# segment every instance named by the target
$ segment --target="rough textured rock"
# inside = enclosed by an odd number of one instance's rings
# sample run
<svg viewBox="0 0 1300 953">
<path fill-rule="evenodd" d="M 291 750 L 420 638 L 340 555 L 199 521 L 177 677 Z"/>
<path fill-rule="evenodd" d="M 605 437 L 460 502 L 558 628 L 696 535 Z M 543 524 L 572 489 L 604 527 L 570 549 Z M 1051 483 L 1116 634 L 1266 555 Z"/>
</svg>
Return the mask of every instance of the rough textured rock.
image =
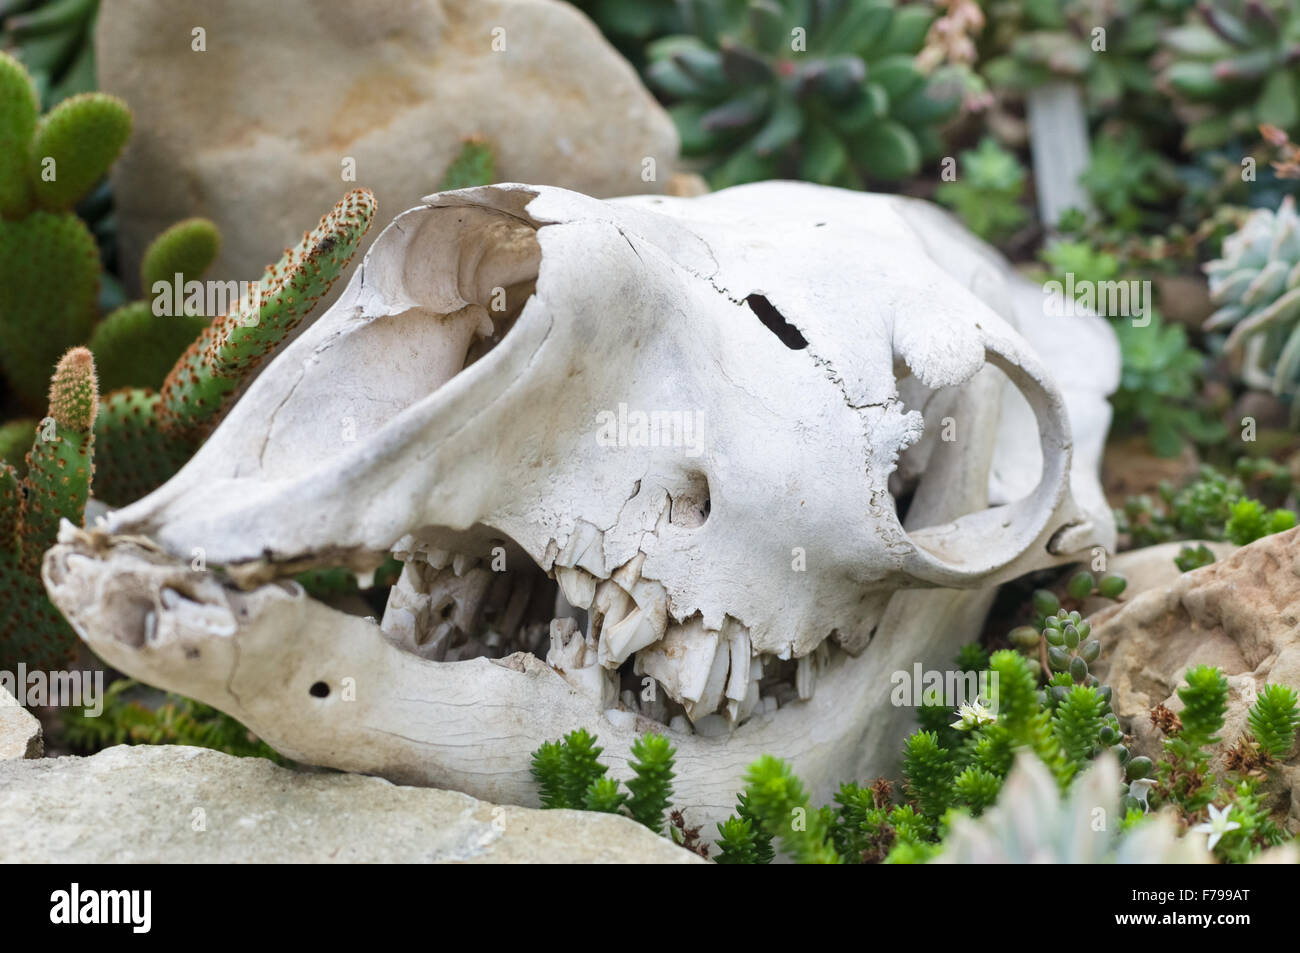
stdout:
<svg viewBox="0 0 1300 953">
<path fill-rule="evenodd" d="M 346 4 L 322 4 L 313 0 L 230 0 L 201 9 L 163 0 L 103 0 L 96 41 L 100 87 L 125 99 L 136 114 L 133 137 L 112 175 L 126 275 L 134 275 L 145 244 L 164 227 L 191 214 L 209 216 L 221 227 L 224 248 L 209 276 L 223 281 L 252 279 L 353 185 L 370 187 L 388 216 L 414 205 L 436 187 L 464 137 L 481 134 L 496 146 L 498 180 L 553 184 L 600 197 L 665 190 L 672 176 L 679 146 L 673 125 L 631 68 L 573 6 L 554 0 L 354 0 Z M 346 157 L 356 160 L 356 183 L 341 178 Z M 645 158 L 655 159 L 655 181 L 642 181 Z M 206 52 L 193 51 L 193 30 L 202 27 Z"/>
<path fill-rule="evenodd" d="M 691 863 L 700 859 L 627 818 L 573 811 L 546 811 L 496 806 L 461 794 L 426 788 L 401 787 L 371 776 L 295 772 L 261 759 L 237 758 L 207 749 L 178 746 L 118 746 L 86 758 L 71 757 L 0 764 L 0 862 L 158 862 L 163 863 L 304 862 Z"/>
<path fill-rule="evenodd" d="M 41 758 L 43 751 L 43 740 L 40 722 L 20 704 L 4 687 L 0 685 L 0 761 Z"/>
<path fill-rule="evenodd" d="M 1124 594 L 1124 603 L 1118 604 L 1095 595 L 1084 602 L 1083 613 L 1090 616 L 1108 610 L 1117 611 L 1138 595 L 1154 589 L 1161 589 L 1176 582 L 1183 575 L 1174 561 L 1184 546 L 1197 546 L 1199 541 L 1176 541 L 1121 553 L 1110 559 L 1107 571 L 1124 576 L 1127 582 Z M 1205 542 L 1218 560 L 1222 560 L 1236 550 L 1237 546 L 1226 542 Z"/>
<path fill-rule="evenodd" d="M 1098 675 L 1112 686 L 1114 710 L 1135 735 L 1138 751 L 1154 756 L 1160 749 L 1160 738 L 1146 717 L 1150 709 L 1163 703 L 1176 712 L 1183 707 L 1175 692 L 1187 668 L 1200 664 L 1217 665 L 1229 679 L 1230 697 L 1223 738 L 1229 746 L 1247 731 L 1246 714 L 1258 690 L 1272 682 L 1300 688 L 1300 529 L 1260 539 L 1205 568 L 1181 575 L 1173 584 L 1143 593 L 1124 606 L 1093 617 L 1094 631 L 1106 649 L 1097 667 Z M 1289 826 L 1300 830 L 1300 755 L 1293 749 L 1292 756 L 1281 765 L 1276 789 L 1289 799 Z"/>
</svg>

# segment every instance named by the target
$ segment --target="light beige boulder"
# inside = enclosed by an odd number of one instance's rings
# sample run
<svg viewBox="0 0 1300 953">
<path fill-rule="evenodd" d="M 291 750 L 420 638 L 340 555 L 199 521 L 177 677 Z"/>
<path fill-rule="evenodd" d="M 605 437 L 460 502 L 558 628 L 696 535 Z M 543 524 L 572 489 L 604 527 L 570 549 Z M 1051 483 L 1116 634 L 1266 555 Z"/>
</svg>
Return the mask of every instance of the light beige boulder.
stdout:
<svg viewBox="0 0 1300 953">
<path fill-rule="evenodd" d="M 1114 601 L 1098 596 L 1088 597 L 1081 610 L 1088 616 L 1110 609 L 1116 611 L 1139 594 L 1174 584 L 1183 574 L 1174 561 L 1184 546 L 1196 547 L 1201 541 L 1175 541 L 1123 552 L 1111 558 L 1106 571 L 1123 576 L 1127 583 L 1123 595 L 1124 602 L 1117 605 Z M 1204 542 L 1218 560 L 1222 560 L 1238 548 L 1231 542 Z"/>
<path fill-rule="evenodd" d="M 0 761 L 41 758 L 43 751 L 43 738 L 41 724 L 31 713 L 26 710 L 6 688 L 0 685 Z"/>
<path fill-rule="evenodd" d="M 1265 538 L 1236 551 L 1216 563 L 1181 576 L 1170 585 L 1151 589 L 1121 607 L 1091 617 L 1094 634 L 1102 641 L 1103 653 L 1096 667 L 1098 676 L 1113 687 L 1113 709 L 1134 736 L 1137 752 L 1157 757 L 1163 737 L 1151 726 L 1148 711 L 1163 703 L 1176 713 L 1184 706 L 1175 693 L 1187 668 L 1202 664 L 1218 666 L 1229 680 L 1230 698 L 1222 736 L 1227 747 L 1248 731 L 1247 713 L 1259 690 L 1267 683 L 1280 683 L 1300 689 L 1300 533 L 1300 528 Z M 1291 829 L 1300 831 L 1300 754 L 1295 751 L 1279 767 L 1272 789 L 1282 796 Z"/>
<path fill-rule="evenodd" d="M 146 243 L 169 224 L 193 214 L 211 217 L 223 231 L 223 251 L 208 277 L 225 281 L 254 279 L 347 191 L 360 184 L 375 191 L 384 221 L 434 191 L 465 136 L 482 135 L 496 146 L 498 180 L 558 185 L 598 197 L 663 192 L 674 174 L 679 145 L 674 126 L 632 69 L 577 9 L 559 0 L 358 0 L 330 5 L 304 0 L 230 0 L 196 7 L 163 0 L 102 0 L 95 48 L 101 89 L 123 97 L 135 113 L 133 136 L 112 174 L 125 276 L 133 278 Z M 355 181 L 343 177 L 349 162 L 355 162 Z M 654 179 L 642 174 L 652 162 Z"/>
<path fill-rule="evenodd" d="M 565 810 L 537 810 L 498 806 L 455 792 L 398 786 L 370 776 L 290 771 L 264 759 L 238 758 L 208 749 L 180 746 L 117 746 L 87 758 L 67 757 L 0 764 L 0 863 L 325 863 L 348 862 L 449 863 L 686 863 L 704 861 L 631 820 L 617 816 Z"/>
</svg>

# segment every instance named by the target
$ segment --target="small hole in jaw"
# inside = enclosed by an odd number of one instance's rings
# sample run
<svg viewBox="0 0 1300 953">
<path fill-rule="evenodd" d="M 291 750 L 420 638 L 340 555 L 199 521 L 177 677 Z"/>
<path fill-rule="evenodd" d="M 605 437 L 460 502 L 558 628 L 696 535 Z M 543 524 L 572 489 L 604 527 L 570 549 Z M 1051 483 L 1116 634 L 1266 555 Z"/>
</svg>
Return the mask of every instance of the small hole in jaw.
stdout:
<svg viewBox="0 0 1300 953">
<path fill-rule="evenodd" d="M 326 698 L 330 693 L 330 688 L 324 681 L 318 681 L 311 686 L 309 691 L 312 696 L 318 698 Z"/>
</svg>

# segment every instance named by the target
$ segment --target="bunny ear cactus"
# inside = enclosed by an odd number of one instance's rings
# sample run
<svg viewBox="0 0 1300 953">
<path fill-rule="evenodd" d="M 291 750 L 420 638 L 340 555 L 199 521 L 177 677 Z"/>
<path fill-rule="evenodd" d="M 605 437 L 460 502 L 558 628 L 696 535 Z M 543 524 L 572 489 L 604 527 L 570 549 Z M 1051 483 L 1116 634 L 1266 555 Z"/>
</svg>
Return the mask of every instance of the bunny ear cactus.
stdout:
<svg viewBox="0 0 1300 953">
<path fill-rule="evenodd" d="M 1251 135 L 1262 122 L 1294 131 L 1300 124 L 1300 4 L 1294 0 L 1219 0 L 1197 3 L 1194 20 L 1165 34 L 1164 41 L 1170 61 L 1159 77 L 1178 99 L 1188 126 L 1183 145 L 1190 150 L 1222 145 L 1238 135 Z"/>
<path fill-rule="evenodd" d="M 372 221 L 376 205 L 372 192 L 359 188 L 345 196 L 295 248 L 287 250 L 279 262 L 269 267 L 252 294 L 244 296 L 231 310 L 208 325 L 174 365 L 159 392 L 137 388 L 120 389 L 107 396 L 96 424 L 100 455 L 95 491 L 97 498 L 116 505 L 138 498 L 164 482 L 191 456 L 228 407 L 236 392 L 258 365 L 299 324 L 347 267 Z"/>
<path fill-rule="evenodd" d="M 780 176 L 860 188 L 869 180 L 894 181 L 917 173 L 924 158 L 942 151 L 936 125 L 957 112 L 963 85 L 961 77 L 941 71 L 927 78 L 914 61 L 924 42 L 935 11 L 926 5 L 899 6 L 892 0 L 692 0 L 683 6 L 690 35 L 667 36 L 650 45 L 647 75 L 651 84 L 676 101 L 670 110 L 680 133 L 684 154 L 712 159 L 709 177 L 714 188 Z"/>
<path fill-rule="evenodd" d="M 88 345 L 96 357 L 102 387 L 106 393 L 129 385 L 159 388 L 177 359 L 210 322 L 206 316 L 186 314 L 157 315 L 149 300 L 129 303 L 115 310 L 97 325 Z M 175 224 L 156 237 L 146 251 L 141 264 L 141 288 L 156 299 L 159 294 L 168 294 L 176 281 L 183 288 L 186 282 L 198 279 L 214 261 L 220 248 L 220 235 L 215 225 L 206 219 L 193 218 Z"/>
<path fill-rule="evenodd" d="M 1212 300 L 1219 306 L 1206 323 L 1207 331 L 1231 327 L 1225 348 L 1243 356 L 1242 378 L 1249 385 L 1282 394 L 1294 394 L 1300 385 L 1300 220 L 1292 197 L 1286 197 L 1276 212 L 1263 208 L 1252 213 L 1241 229 L 1223 241 L 1222 257 L 1205 265 Z"/>
<path fill-rule="evenodd" d="M 11 671 L 19 660 L 32 667 L 55 668 L 69 660 L 75 643 L 74 634 L 57 610 L 49 603 L 39 577 L 43 552 L 55 542 L 60 519 L 81 524 L 93 474 L 93 449 L 98 387 L 92 354 L 85 348 L 74 348 L 60 360 L 49 388 L 49 416 L 42 421 L 26 461 L 26 475 L 20 477 L 15 467 L 0 461 L 0 667 Z"/>
<path fill-rule="evenodd" d="M 50 373 L 67 344 L 86 340 L 94 323 L 99 282 L 99 256 L 94 238 L 69 207 L 106 172 L 123 147 L 130 132 L 130 113 L 120 100 L 101 94 L 84 94 L 67 99 L 38 121 L 38 101 L 29 76 L 14 58 L 0 52 L 0 368 L 22 403 L 32 409 L 39 408 Z"/>
</svg>

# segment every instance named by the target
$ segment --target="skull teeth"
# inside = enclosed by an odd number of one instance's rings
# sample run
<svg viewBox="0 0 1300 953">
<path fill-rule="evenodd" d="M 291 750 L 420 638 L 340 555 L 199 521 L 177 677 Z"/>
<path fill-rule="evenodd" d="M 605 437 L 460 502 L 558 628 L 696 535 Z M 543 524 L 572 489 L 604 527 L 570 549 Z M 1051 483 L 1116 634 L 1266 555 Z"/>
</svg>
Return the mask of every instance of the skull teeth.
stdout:
<svg viewBox="0 0 1300 953">
<path fill-rule="evenodd" d="M 813 697 L 819 675 L 829 658 L 825 641 L 811 654 L 782 663 L 773 655 L 771 668 L 755 655 L 747 627 L 728 616 L 719 630 L 707 629 L 698 615 L 676 622 L 669 614 L 667 592 L 660 581 L 644 577 L 645 555 L 640 553 L 605 577 L 592 569 L 604 570 L 602 533 L 581 521 L 553 561 L 557 609 L 549 623 L 530 622 L 529 609 L 539 575 L 494 573 L 477 557 L 425 545 L 411 536 L 394 545 L 394 552 L 407 558 L 401 575 L 391 592 L 381 627 L 390 640 L 412 653 L 437 661 L 499 656 L 522 650 L 540 654 L 563 678 L 605 710 L 620 709 L 707 735 L 724 733 L 732 726 L 784 704 Z"/>
</svg>

